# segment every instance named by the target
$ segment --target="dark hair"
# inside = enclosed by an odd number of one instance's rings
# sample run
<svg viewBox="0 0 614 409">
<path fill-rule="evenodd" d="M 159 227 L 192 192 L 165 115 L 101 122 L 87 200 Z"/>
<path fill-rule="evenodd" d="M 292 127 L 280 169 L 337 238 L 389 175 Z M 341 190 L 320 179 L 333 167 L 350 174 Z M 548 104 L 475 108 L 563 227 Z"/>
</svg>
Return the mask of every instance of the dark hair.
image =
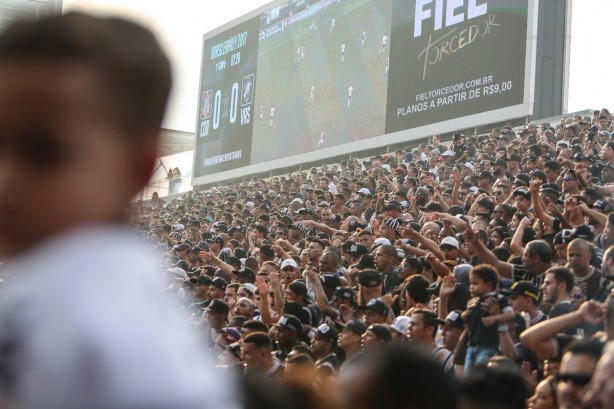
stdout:
<svg viewBox="0 0 614 409">
<path fill-rule="evenodd" d="M 296 352 L 299 354 L 307 355 L 313 359 L 313 352 L 310 348 L 310 347 L 303 343 L 301 343 L 294 346 L 293 346 L 291 350 Z"/>
<path fill-rule="evenodd" d="M 506 219 L 507 218 L 511 218 L 514 212 L 514 210 L 512 206 L 506 203 L 498 205 L 504 211 Z"/>
<path fill-rule="evenodd" d="M 266 227 L 262 225 L 258 224 L 257 224 L 253 226 L 253 229 L 256 230 L 265 236 L 268 234 L 268 231 Z"/>
<path fill-rule="evenodd" d="M 497 247 L 492 250 L 493 254 L 497 257 L 497 259 L 504 262 L 508 261 L 511 255 L 511 252 L 507 249 L 503 247 Z"/>
<path fill-rule="evenodd" d="M 591 357 L 597 362 L 600 358 L 604 347 L 604 343 L 598 340 L 588 339 L 583 339 L 581 340 L 575 341 L 568 345 L 563 352 L 563 355 L 569 353 L 573 355 L 587 355 Z"/>
<path fill-rule="evenodd" d="M 384 244 L 379 247 L 379 249 L 384 255 L 393 257 L 398 258 L 398 253 L 396 247 L 392 245 Z"/>
<path fill-rule="evenodd" d="M 313 366 L 314 364 L 313 358 L 309 355 L 304 353 L 299 353 L 299 354 L 288 356 L 285 361 L 286 364 L 295 364 L 295 365 L 308 367 L 309 366 Z"/>
<path fill-rule="evenodd" d="M 326 244 L 321 240 L 319 238 L 313 237 L 315 238 L 311 238 L 310 241 L 312 243 L 316 243 L 324 250 L 326 248 Z"/>
<path fill-rule="evenodd" d="M 272 246 L 267 244 L 260 246 L 260 254 L 265 256 L 268 260 L 273 260 L 275 256 L 275 254 Z"/>
<path fill-rule="evenodd" d="M 459 379 L 459 386 L 461 398 L 467 403 L 467 407 L 482 408 L 519 409 L 524 409 L 526 404 L 526 400 L 528 393 L 523 379 L 519 371 L 513 371 L 508 369 L 488 367 L 476 367 L 464 377 Z"/>
<path fill-rule="evenodd" d="M 475 275 L 484 282 L 492 284 L 492 288 L 494 291 L 497 287 L 499 282 L 499 275 L 497 270 L 494 266 L 487 264 L 480 264 L 472 268 L 470 274 Z"/>
<path fill-rule="evenodd" d="M 529 255 L 533 255 L 537 254 L 540 258 L 543 263 L 547 263 L 551 262 L 553 257 L 551 248 L 549 244 L 545 241 L 541 240 L 533 240 L 526 245 L 525 252 Z"/>
<path fill-rule="evenodd" d="M 429 327 L 433 327 L 433 332 L 432 334 L 433 340 L 436 336 L 438 328 L 437 315 L 434 311 L 426 309 L 418 309 L 414 310 L 413 314 L 421 314 L 423 318 L 423 323 L 425 328 Z"/>
<path fill-rule="evenodd" d="M 258 348 L 263 348 L 268 350 L 272 350 L 272 343 L 271 339 L 267 333 L 261 332 L 255 332 L 250 334 L 249 334 L 243 339 L 243 343 L 251 343 Z M 245 323 L 244 326 L 245 329 Z"/>
<path fill-rule="evenodd" d="M 565 288 L 568 293 L 571 292 L 575 284 L 574 279 L 574 275 L 572 271 L 568 268 L 564 267 L 560 267 L 552 267 L 546 270 L 545 274 L 553 274 L 555 280 L 557 284 L 565 283 Z"/>
<path fill-rule="evenodd" d="M 360 402 L 367 408 L 390 409 L 404 408 L 423 409 L 455 409 L 457 405 L 457 392 L 452 379 L 445 374 L 442 365 L 431 357 L 429 353 L 418 346 L 407 343 L 395 343 L 383 348 L 374 348 L 366 352 L 360 361 L 364 366 L 364 372 L 368 379 L 369 388 L 356 388 L 350 392 L 351 396 L 351 402 Z M 408 370 L 408 368 L 419 368 L 419 370 Z"/>
<path fill-rule="evenodd" d="M 266 332 L 267 334 L 269 329 L 267 325 L 261 321 L 251 320 L 250 320 L 243 322 L 242 329 L 249 330 L 256 332 L 262 332 L 266 334 Z"/>
<path fill-rule="evenodd" d="M 406 285 L 406 290 L 414 301 L 418 303 L 427 303 L 429 300 L 429 295 L 427 289 L 430 285 L 427 279 L 423 275 L 417 274 L 410 277 Z"/>
<path fill-rule="evenodd" d="M 105 105 L 113 114 L 122 128 L 131 132 L 156 130 L 161 126 L 172 82 L 170 63 L 152 33 L 140 25 L 121 18 L 113 17 L 96 17 L 80 13 L 72 12 L 61 15 L 57 15 L 37 21 L 21 21 L 10 26 L 0 37 L 0 60 L 4 61 L 17 59 L 38 58 L 61 62 L 84 63 L 98 72 L 103 80 L 100 90 L 105 90 L 111 98 Z"/>
</svg>

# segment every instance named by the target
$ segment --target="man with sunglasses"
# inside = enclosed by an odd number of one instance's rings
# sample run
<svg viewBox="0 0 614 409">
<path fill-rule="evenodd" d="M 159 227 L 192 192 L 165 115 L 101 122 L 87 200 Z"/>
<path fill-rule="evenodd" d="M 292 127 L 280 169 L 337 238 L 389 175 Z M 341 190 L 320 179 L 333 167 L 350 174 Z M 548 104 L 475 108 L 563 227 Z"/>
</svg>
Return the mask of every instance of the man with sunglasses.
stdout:
<svg viewBox="0 0 614 409">
<path fill-rule="evenodd" d="M 556 376 L 557 383 L 556 394 L 557 400 L 559 404 L 559 409 L 578 409 L 582 407 L 582 402 L 588 389 L 587 387 L 590 382 L 603 349 L 603 343 L 595 340 L 585 340 L 570 344 L 563 355 L 559 372 Z"/>
<path fill-rule="evenodd" d="M 509 187 L 503 184 L 499 184 L 495 190 L 494 192 L 495 202 L 496 205 L 500 205 L 504 203 L 508 197 L 509 193 Z"/>
<path fill-rule="evenodd" d="M 572 170 L 568 170 L 563 176 L 563 181 L 562 185 L 563 191 L 567 197 L 574 195 L 580 195 L 581 191 L 578 179 L 576 173 Z"/>
</svg>

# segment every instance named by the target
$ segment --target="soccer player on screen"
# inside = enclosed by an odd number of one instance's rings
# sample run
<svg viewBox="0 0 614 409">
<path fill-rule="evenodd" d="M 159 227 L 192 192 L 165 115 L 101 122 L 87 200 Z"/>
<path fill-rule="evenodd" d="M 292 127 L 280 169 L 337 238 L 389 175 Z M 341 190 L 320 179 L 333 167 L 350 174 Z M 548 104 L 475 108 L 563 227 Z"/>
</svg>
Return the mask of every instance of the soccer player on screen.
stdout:
<svg viewBox="0 0 614 409">
<path fill-rule="evenodd" d="M 389 58 L 388 56 L 385 67 L 385 71 L 384 76 L 387 77 L 389 72 Z"/>
<path fill-rule="evenodd" d="M 361 43 L 361 47 L 363 51 L 365 50 L 366 40 L 366 30 L 363 30 L 362 33 Z"/>
<path fill-rule="evenodd" d="M 260 121 L 260 125 L 261 124 L 263 123 L 264 113 L 264 107 L 262 104 L 260 107 L 259 117 Z"/>
<path fill-rule="evenodd" d="M 324 138 L 326 130 L 325 128 L 321 133 L 320 140 L 319 140 L 317 148 L 318 150 L 323 148 L 324 146 Z"/>
<path fill-rule="evenodd" d="M 310 91 L 310 95 L 308 101 L 309 105 L 310 104 L 314 103 L 315 97 L 315 85 L 311 85 Z"/>
<path fill-rule="evenodd" d="M 345 43 L 342 43 L 341 46 L 341 53 L 340 62 L 344 62 L 345 53 L 345 49 L 346 47 Z"/>
<path fill-rule="evenodd" d="M 276 107 L 272 106 L 270 112 L 270 118 L 269 122 L 270 126 L 273 126 L 274 117 L 275 113 L 275 108 Z"/>
<path fill-rule="evenodd" d="M 384 53 L 387 45 L 388 40 L 388 36 L 386 35 L 384 35 L 382 39 L 382 42 L 381 47 L 378 53 L 378 55 Z"/>
<path fill-rule="evenodd" d="M 334 16 L 331 21 L 331 25 L 329 33 L 332 33 L 335 27 L 335 24 L 336 20 Z"/>
<path fill-rule="evenodd" d="M 353 93 L 353 86 L 350 86 L 348 89 L 347 104 L 347 108 L 351 107 L 350 106 Z"/>
</svg>

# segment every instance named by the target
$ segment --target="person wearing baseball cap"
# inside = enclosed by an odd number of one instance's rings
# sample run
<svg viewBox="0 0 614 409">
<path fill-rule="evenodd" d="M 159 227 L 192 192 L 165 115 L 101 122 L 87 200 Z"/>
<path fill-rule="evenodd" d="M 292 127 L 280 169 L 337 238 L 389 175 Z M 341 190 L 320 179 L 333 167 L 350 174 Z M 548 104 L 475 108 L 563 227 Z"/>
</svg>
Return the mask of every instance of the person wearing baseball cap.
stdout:
<svg viewBox="0 0 614 409">
<path fill-rule="evenodd" d="M 364 350 L 378 346 L 389 345 L 392 341 L 392 336 L 390 328 L 388 325 L 380 323 L 369 325 L 366 331 L 362 336 L 362 346 Z"/>
<path fill-rule="evenodd" d="M 314 355 L 316 368 L 319 375 L 325 377 L 333 376 L 337 371 L 340 365 L 339 359 L 338 358 L 334 351 L 337 345 L 338 333 L 335 328 L 327 324 L 321 324 L 316 330 L 313 338 L 311 342 L 311 348 Z"/>
<path fill-rule="evenodd" d="M 365 315 L 365 323 L 368 325 L 379 323 L 385 323 L 389 313 L 389 307 L 382 301 L 378 299 L 371 299 L 366 305 L 362 305 L 358 308 L 363 311 Z"/>
<path fill-rule="evenodd" d="M 256 279 L 256 275 L 252 269 L 248 267 L 244 267 L 239 270 L 233 270 L 233 275 L 234 273 L 237 278 L 237 282 L 241 284 L 251 283 L 252 284 L 254 283 Z"/>
<path fill-rule="evenodd" d="M 342 372 L 348 368 L 353 360 L 358 356 L 362 349 L 361 342 L 361 336 L 367 331 L 367 326 L 361 320 L 354 318 L 343 324 L 343 328 L 339 334 L 338 339 L 338 347 L 345 351 L 346 359 L 341 366 L 340 371 Z"/>
<path fill-rule="evenodd" d="M 208 295 L 210 299 L 223 299 L 224 297 L 226 288 L 228 284 L 225 280 L 220 277 L 215 277 L 212 281 L 209 287 Z"/>
<path fill-rule="evenodd" d="M 225 326 L 229 311 L 229 306 L 221 299 L 216 298 L 212 300 L 206 308 L 203 314 L 203 317 L 210 330 L 206 339 L 208 347 L 211 349 L 215 348 L 218 335 Z"/>
<path fill-rule="evenodd" d="M 301 344 L 300 338 L 303 333 L 302 324 L 299 318 L 293 315 L 287 314 L 283 314 L 276 323 L 272 325 L 277 328 L 277 333 L 274 338 L 278 348 L 275 355 L 282 363 L 294 346 Z"/>
<path fill-rule="evenodd" d="M 509 292 L 510 292 L 509 299 L 514 312 L 519 313 L 523 312 L 529 315 L 530 319 L 530 325 L 532 326 L 547 319 L 547 317 L 539 308 L 539 291 L 531 282 L 522 280 L 513 283 Z"/>
<path fill-rule="evenodd" d="M 445 319 L 438 318 L 438 322 L 442 327 L 443 346 L 450 351 L 454 351 L 461 336 L 465 328 L 465 324 L 461 316 L 463 310 L 454 310 L 449 312 Z"/>
<path fill-rule="evenodd" d="M 439 246 L 440 249 L 443 254 L 444 260 L 449 260 L 456 261 L 458 260 L 458 256 L 460 245 L 457 238 L 450 236 L 446 236 L 441 242 Z"/>
<path fill-rule="evenodd" d="M 415 309 L 410 319 L 408 330 L 409 337 L 411 342 L 421 345 L 427 349 L 435 359 L 441 363 L 447 373 L 453 372 L 454 368 L 453 353 L 442 346 L 438 346 L 435 340 L 438 328 L 437 314 L 433 311 L 428 309 Z"/>
<path fill-rule="evenodd" d="M 517 211 L 523 214 L 528 214 L 531 204 L 531 194 L 528 189 L 524 188 L 517 188 L 512 194 L 514 201 L 515 206 L 517 209 Z"/>
<path fill-rule="evenodd" d="M 392 336 L 392 342 L 408 342 L 408 328 L 410 320 L 410 317 L 406 316 L 397 316 L 394 320 L 390 327 Z"/>
<path fill-rule="evenodd" d="M 286 283 L 290 283 L 295 280 L 300 279 L 300 269 L 298 265 L 294 259 L 290 258 L 285 259 L 281 262 L 280 269 L 280 276 L 284 279 Z"/>
</svg>

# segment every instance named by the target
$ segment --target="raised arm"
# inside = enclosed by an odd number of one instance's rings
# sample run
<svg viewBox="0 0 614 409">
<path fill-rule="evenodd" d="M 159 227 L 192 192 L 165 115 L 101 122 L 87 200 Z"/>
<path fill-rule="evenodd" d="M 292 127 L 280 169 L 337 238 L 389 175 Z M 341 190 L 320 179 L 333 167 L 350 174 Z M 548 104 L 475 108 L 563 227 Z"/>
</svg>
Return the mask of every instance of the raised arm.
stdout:
<svg viewBox="0 0 614 409">
<path fill-rule="evenodd" d="M 400 227 L 400 230 L 405 231 L 408 236 L 414 240 L 417 241 L 425 247 L 429 251 L 435 254 L 439 259 L 443 259 L 443 254 L 439 248 L 438 244 L 433 241 L 425 236 L 420 234 L 414 230 L 411 226 L 407 225 Z"/>
<path fill-rule="evenodd" d="M 442 263 L 432 252 L 428 252 L 424 260 L 428 262 L 439 277 L 445 277 L 449 275 L 450 271 L 447 266 Z"/>
<path fill-rule="evenodd" d="M 557 352 L 555 344 L 553 340 L 556 335 L 565 331 L 570 328 L 578 326 L 586 323 L 591 324 L 596 324 L 602 321 L 604 313 L 604 306 L 600 303 L 591 299 L 582 304 L 579 310 L 575 311 L 544 321 L 529 328 L 521 334 L 520 339 L 523 345 L 537 354 L 538 358 L 544 359 L 553 356 Z"/>
<path fill-rule="evenodd" d="M 209 262 L 213 262 L 216 266 L 229 275 L 234 276 L 233 272 L 235 268 L 220 259 L 211 252 L 201 251 L 199 254 L 199 258 Z"/>
<path fill-rule="evenodd" d="M 524 251 L 524 247 L 522 241 L 524 234 L 526 228 L 530 226 L 531 222 L 527 217 L 523 217 L 519 224 L 519 226 L 516 230 L 512 238 L 510 245 L 510 249 L 513 254 L 522 254 Z"/>
<path fill-rule="evenodd" d="M 317 307 L 325 314 L 330 317 L 334 320 L 338 317 L 339 313 L 333 308 L 331 306 L 327 298 L 323 288 L 322 284 L 316 271 L 310 267 L 306 267 L 303 273 L 303 276 L 310 281 L 313 286 L 315 293 L 315 299 Z"/>
<path fill-rule="evenodd" d="M 497 269 L 501 277 L 513 279 L 513 269 L 512 264 L 500 261 L 479 239 L 478 241 L 477 235 L 472 231 L 471 227 L 467 224 L 465 232 L 465 236 L 473 245 L 479 258 L 481 259 L 483 263 L 490 264 Z"/>
<path fill-rule="evenodd" d="M 270 324 L 274 322 L 272 316 L 269 304 L 268 298 L 269 286 L 266 282 L 263 276 L 257 276 L 256 279 L 256 285 L 258 293 L 260 296 L 259 310 L 261 315 L 262 321 L 266 324 Z"/>
</svg>

